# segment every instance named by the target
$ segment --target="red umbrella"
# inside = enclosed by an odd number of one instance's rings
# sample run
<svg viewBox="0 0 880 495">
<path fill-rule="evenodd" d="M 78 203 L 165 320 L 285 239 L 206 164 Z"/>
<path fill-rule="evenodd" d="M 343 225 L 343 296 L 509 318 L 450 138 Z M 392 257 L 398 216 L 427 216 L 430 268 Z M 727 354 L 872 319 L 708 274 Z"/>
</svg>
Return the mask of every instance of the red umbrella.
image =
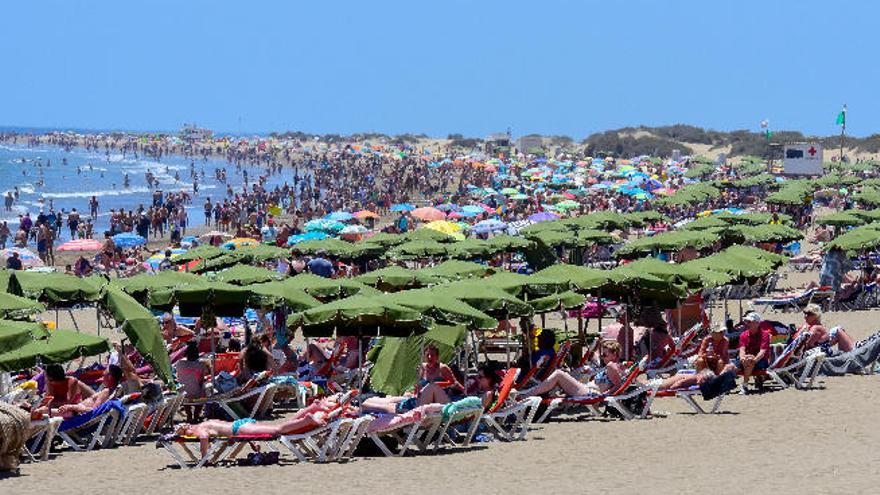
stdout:
<svg viewBox="0 0 880 495">
<path fill-rule="evenodd" d="M 100 251 L 103 245 L 100 241 L 92 239 L 78 239 L 69 241 L 57 247 L 55 251 Z"/>
</svg>

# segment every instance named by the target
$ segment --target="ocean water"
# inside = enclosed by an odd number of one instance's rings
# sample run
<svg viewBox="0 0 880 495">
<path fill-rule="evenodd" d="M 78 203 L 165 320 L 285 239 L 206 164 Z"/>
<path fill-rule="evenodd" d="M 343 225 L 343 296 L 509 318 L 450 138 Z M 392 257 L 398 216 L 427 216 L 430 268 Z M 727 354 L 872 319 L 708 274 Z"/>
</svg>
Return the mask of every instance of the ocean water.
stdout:
<svg viewBox="0 0 880 495">
<path fill-rule="evenodd" d="M 237 192 L 242 190 L 243 178 L 234 165 L 220 159 L 194 160 L 177 156 L 162 157 L 161 161 L 139 155 L 97 152 L 75 149 L 68 152 L 58 147 L 42 146 L 34 148 L 0 142 L 0 191 L 3 195 L 17 187 L 20 195 L 11 212 L 0 209 L 0 219 L 17 226 L 20 214 L 29 213 L 33 219 L 41 210 L 48 212 L 51 205 L 59 213 L 63 207 L 68 212 L 74 207 L 84 218 L 89 212 L 89 199 L 95 195 L 99 202 L 99 212 L 95 232 L 106 230 L 109 225 L 109 209 L 114 208 L 136 209 L 140 203 L 147 207 L 152 203 L 152 191 L 147 185 L 145 173 L 149 170 L 159 182 L 158 188 L 166 192 L 186 190 L 194 197 L 188 208 L 190 225 L 202 225 L 204 221 L 203 206 L 206 197 L 210 197 L 213 203 L 226 197 L 226 186 L 213 178 L 215 169 L 227 169 L 227 183 Z M 293 184 L 293 171 L 286 170 L 281 174 L 270 176 L 267 183 L 270 188 L 286 182 Z M 251 182 L 266 171 L 262 168 L 243 166 Z M 190 164 L 194 162 L 200 191 L 193 196 L 193 182 L 190 176 Z M 69 233 L 65 227 L 61 241 L 68 240 Z M 129 176 L 129 187 L 123 186 L 125 173 Z M 206 177 L 201 178 L 202 169 Z"/>
</svg>

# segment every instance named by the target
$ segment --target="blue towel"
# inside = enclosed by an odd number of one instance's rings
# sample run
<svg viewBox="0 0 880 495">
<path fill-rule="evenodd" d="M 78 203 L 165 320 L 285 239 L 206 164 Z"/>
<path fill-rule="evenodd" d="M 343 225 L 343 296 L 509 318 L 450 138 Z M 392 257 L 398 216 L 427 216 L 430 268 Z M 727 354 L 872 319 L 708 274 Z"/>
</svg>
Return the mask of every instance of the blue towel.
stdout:
<svg viewBox="0 0 880 495">
<path fill-rule="evenodd" d="M 120 414 L 120 420 L 124 419 L 126 411 L 121 401 L 117 400 L 112 400 L 103 404 L 87 413 L 80 414 L 63 421 L 58 431 L 66 431 L 66 430 L 78 427 L 97 417 L 115 408 Z"/>
</svg>

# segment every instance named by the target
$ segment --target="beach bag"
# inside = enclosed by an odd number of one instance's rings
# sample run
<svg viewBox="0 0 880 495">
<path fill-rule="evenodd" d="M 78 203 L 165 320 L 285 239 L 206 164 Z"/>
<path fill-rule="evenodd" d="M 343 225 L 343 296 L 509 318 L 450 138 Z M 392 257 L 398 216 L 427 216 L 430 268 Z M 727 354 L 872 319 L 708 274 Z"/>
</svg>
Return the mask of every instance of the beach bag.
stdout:
<svg viewBox="0 0 880 495">
<path fill-rule="evenodd" d="M 729 371 L 703 382 L 700 386 L 700 390 L 704 400 L 712 400 L 736 388 L 736 376 L 735 372 Z"/>
</svg>

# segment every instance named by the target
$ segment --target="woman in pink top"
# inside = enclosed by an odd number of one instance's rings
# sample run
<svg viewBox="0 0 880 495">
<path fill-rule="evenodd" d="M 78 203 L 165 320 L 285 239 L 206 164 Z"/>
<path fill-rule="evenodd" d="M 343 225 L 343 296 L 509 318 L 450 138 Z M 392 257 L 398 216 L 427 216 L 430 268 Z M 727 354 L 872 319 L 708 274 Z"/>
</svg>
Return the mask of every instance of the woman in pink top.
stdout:
<svg viewBox="0 0 880 495">
<path fill-rule="evenodd" d="M 185 358 L 179 361 L 174 365 L 178 382 L 182 384 L 181 391 L 186 393 L 187 398 L 192 399 L 197 399 L 205 396 L 204 381 L 208 373 L 204 364 L 199 361 L 199 354 L 198 345 L 193 341 L 186 342 Z M 201 406 L 184 406 L 184 411 L 186 415 L 188 423 L 192 423 L 194 419 L 200 417 L 201 413 Z"/>
</svg>

